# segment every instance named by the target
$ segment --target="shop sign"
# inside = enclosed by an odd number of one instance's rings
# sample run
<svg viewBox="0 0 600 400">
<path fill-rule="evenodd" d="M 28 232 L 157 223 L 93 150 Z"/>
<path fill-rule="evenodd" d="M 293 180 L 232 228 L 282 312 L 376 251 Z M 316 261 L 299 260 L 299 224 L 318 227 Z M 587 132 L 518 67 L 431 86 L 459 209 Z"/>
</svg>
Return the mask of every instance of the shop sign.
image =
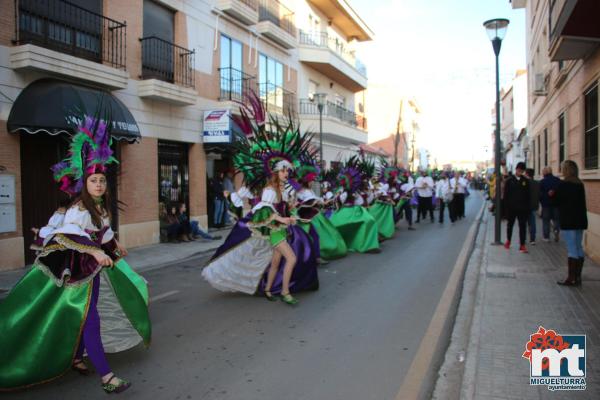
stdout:
<svg viewBox="0 0 600 400">
<path fill-rule="evenodd" d="M 203 143 L 231 143 L 231 123 L 229 110 L 210 110 L 204 112 L 203 129 Z"/>
</svg>

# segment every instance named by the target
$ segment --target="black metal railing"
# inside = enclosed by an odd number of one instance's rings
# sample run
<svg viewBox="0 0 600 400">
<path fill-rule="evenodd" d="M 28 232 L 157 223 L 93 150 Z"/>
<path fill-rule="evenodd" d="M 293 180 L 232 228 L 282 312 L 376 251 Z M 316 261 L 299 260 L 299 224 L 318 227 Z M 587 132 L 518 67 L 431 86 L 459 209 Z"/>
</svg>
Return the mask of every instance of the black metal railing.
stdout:
<svg viewBox="0 0 600 400">
<path fill-rule="evenodd" d="M 31 44 L 68 54 L 121 69 L 126 69 L 126 24 L 111 19 L 64 0 L 15 0 L 15 44 Z"/>
<path fill-rule="evenodd" d="M 259 96 L 267 112 L 276 113 L 293 116 L 297 116 L 297 99 L 296 94 L 281 87 L 270 83 L 259 83 L 258 88 Z"/>
<path fill-rule="evenodd" d="M 367 130 L 367 118 L 332 102 L 327 101 L 323 108 L 323 115 L 335 118 L 349 125 L 363 130 Z M 319 111 L 317 103 L 308 99 L 302 99 L 300 102 L 300 115 L 319 115 Z"/>
<path fill-rule="evenodd" d="M 295 14 L 277 0 L 260 0 L 259 11 L 259 21 L 269 21 L 278 26 L 294 37 L 297 37 L 295 22 Z"/>
<path fill-rule="evenodd" d="M 314 47 L 328 48 L 336 53 L 352 66 L 358 70 L 361 75 L 366 76 L 367 74 L 366 67 L 357 57 L 355 51 L 350 49 L 348 43 L 338 37 L 331 36 L 326 32 L 307 32 L 300 29 L 300 39 L 299 41 L 301 45 L 316 46 Z"/>
<path fill-rule="evenodd" d="M 176 84 L 185 87 L 194 87 L 194 60 L 195 52 L 154 36 L 139 39 L 142 45 L 142 79 L 157 79 Z"/>
<path fill-rule="evenodd" d="M 250 91 L 255 89 L 255 77 L 247 74 L 234 68 L 229 67 L 225 68 L 219 68 L 220 82 L 220 92 L 219 101 L 234 101 L 242 103 L 246 103 Z"/>
</svg>

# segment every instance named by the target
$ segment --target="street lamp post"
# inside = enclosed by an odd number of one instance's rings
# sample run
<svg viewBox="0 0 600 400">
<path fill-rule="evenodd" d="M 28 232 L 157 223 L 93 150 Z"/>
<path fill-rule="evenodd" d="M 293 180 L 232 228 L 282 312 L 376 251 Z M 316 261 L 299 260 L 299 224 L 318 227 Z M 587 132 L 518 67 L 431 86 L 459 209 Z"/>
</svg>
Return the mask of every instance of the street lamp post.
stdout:
<svg viewBox="0 0 600 400">
<path fill-rule="evenodd" d="M 496 119 L 495 142 L 495 162 L 494 162 L 496 194 L 495 203 L 495 227 L 494 244 L 501 245 L 501 173 L 500 168 L 501 148 L 500 132 L 501 128 L 500 111 L 500 94 L 499 71 L 499 57 L 502 41 L 504 39 L 509 22 L 509 19 L 492 19 L 483 23 L 489 38 L 491 41 L 495 55 L 496 69 Z"/>
<path fill-rule="evenodd" d="M 324 107 L 326 103 L 327 93 L 314 93 L 312 101 L 316 103 L 318 108 L 319 114 L 319 141 L 320 163 L 321 169 L 325 169 L 325 164 L 323 156 L 323 115 Z"/>
</svg>

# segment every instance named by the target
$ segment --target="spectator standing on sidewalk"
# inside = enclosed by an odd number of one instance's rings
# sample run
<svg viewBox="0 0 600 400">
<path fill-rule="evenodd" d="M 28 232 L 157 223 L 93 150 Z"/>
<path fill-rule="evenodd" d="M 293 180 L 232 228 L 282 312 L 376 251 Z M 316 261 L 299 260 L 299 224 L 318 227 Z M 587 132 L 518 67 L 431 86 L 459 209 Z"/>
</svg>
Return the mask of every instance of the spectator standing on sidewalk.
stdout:
<svg viewBox="0 0 600 400">
<path fill-rule="evenodd" d="M 520 245 L 519 251 L 522 253 L 528 253 L 527 249 L 525 245 L 526 239 L 526 235 L 527 221 L 531 211 L 530 192 L 530 182 L 524 175 L 526 167 L 524 162 L 519 162 L 516 167 L 515 174 L 510 176 L 506 181 L 504 187 L 504 205 L 506 209 L 507 221 L 507 239 L 504 245 L 506 249 L 510 249 L 513 228 L 516 219 L 518 220 Z"/>
<path fill-rule="evenodd" d="M 231 171 L 227 171 L 224 176 L 223 181 L 223 188 L 225 192 L 231 193 L 235 192 L 233 181 L 233 175 Z M 231 223 L 230 217 L 228 211 L 230 207 L 229 199 L 224 195 L 224 221 L 226 225 L 230 225 Z"/>
<path fill-rule="evenodd" d="M 585 256 L 582 245 L 583 231 L 588 228 L 587 211 L 584 183 L 578 178 L 578 166 L 573 160 L 565 160 L 562 164 L 562 170 L 564 178 L 559 184 L 556 191 L 555 197 L 559 212 L 560 227 L 562 234 L 567 246 L 568 260 L 568 277 L 563 281 L 558 281 L 558 285 L 573 286 L 577 286 L 581 285 L 581 275 Z"/>
<path fill-rule="evenodd" d="M 530 188 L 530 197 L 531 209 L 528 220 L 530 239 L 530 244 L 535 246 L 536 242 L 536 234 L 537 212 L 539 207 L 540 193 L 540 182 L 534 179 L 534 171 L 531 167 L 526 170 L 526 175 L 529 180 Z"/>
<path fill-rule="evenodd" d="M 555 200 L 555 193 L 561 181 L 558 177 L 554 176 L 551 167 L 545 167 L 543 170 L 543 178 L 540 182 L 540 202 L 542 207 L 543 241 L 548 242 L 550 239 L 551 220 L 553 226 L 554 240 L 558 243 L 560 230 L 559 223 L 559 215 Z"/>
<path fill-rule="evenodd" d="M 218 176 L 214 177 L 212 185 L 212 191 L 214 194 L 214 212 L 213 225 L 218 228 L 222 228 L 224 225 L 224 217 L 226 212 L 225 203 L 224 191 L 223 184 L 223 172 L 219 172 Z"/>
</svg>

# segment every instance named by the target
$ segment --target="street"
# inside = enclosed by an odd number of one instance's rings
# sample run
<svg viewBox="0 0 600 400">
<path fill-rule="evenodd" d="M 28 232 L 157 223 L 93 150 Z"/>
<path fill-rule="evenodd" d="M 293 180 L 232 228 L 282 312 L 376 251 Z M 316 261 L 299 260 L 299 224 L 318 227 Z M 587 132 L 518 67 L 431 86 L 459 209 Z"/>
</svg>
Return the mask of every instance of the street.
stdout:
<svg viewBox="0 0 600 400">
<path fill-rule="evenodd" d="M 217 292 L 201 279 L 201 266 L 206 260 L 206 256 L 141 274 L 149 281 L 152 302 L 150 308 L 153 325 L 153 341 L 148 351 L 140 347 L 127 352 L 109 356 L 109 361 L 117 375 L 131 381 L 133 385 L 121 398 L 144 399 L 284 399 L 299 400 L 336 399 L 377 400 L 394 399 L 415 356 L 469 230 L 481 206 L 481 196 L 476 192 L 467 199 L 467 218 L 452 226 L 447 218 L 444 225 L 422 221 L 413 232 L 407 231 L 404 221 L 394 239 L 384 242 L 381 254 L 353 254 L 319 268 L 320 290 L 299 295 L 300 304 L 293 309 L 281 302 L 271 303 L 260 297 Z M 54 399 L 105 398 L 96 375 L 84 378 L 70 371 L 64 378 L 29 390 L 5 395 L 6 399 Z"/>
</svg>

